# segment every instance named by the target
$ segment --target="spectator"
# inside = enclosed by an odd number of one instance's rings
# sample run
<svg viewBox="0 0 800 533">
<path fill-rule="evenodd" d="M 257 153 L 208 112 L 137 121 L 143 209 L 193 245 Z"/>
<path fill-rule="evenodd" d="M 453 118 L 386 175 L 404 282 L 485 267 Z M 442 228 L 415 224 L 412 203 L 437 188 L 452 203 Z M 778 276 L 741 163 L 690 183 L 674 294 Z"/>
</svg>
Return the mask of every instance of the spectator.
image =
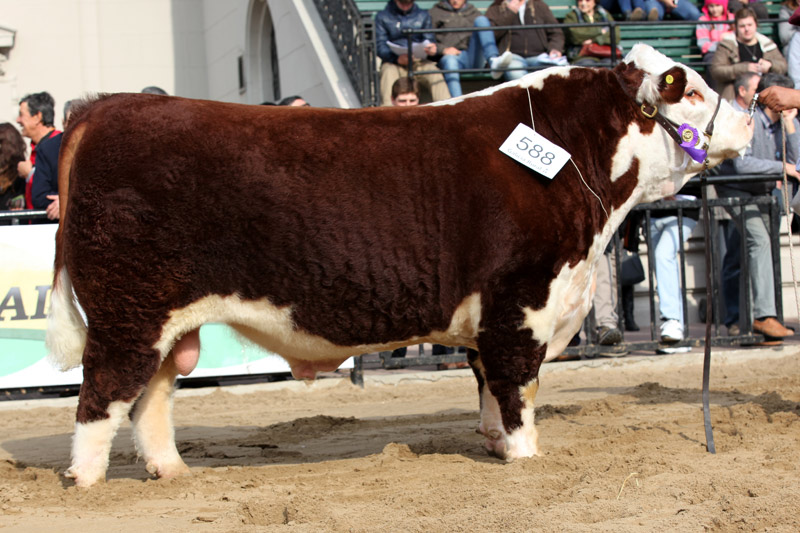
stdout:
<svg viewBox="0 0 800 533">
<path fill-rule="evenodd" d="M 152 94 L 168 96 L 168 93 L 159 87 L 155 86 L 147 86 L 141 90 L 141 93 L 148 94 Z"/>
<path fill-rule="evenodd" d="M 649 224 L 650 242 L 654 257 L 656 281 L 661 322 L 660 329 L 660 339 L 662 343 L 676 343 L 684 338 L 685 320 L 680 282 L 680 272 L 677 256 L 680 249 L 689 238 L 697 223 L 699 216 L 699 209 L 684 209 L 680 227 L 676 209 L 662 210 L 653 209 Z M 688 184 L 681 189 L 680 193 L 664 200 L 695 200 L 701 193 L 699 186 Z"/>
<path fill-rule="evenodd" d="M 564 65 L 568 63 L 563 55 L 565 39 L 562 30 L 557 28 L 550 28 L 502 30 L 495 33 L 499 49 L 510 50 L 512 57 L 509 67 L 516 69 L 506 71 L 504 75 L 507 80 L 518 79 L 526 73 L 528 68 L 533 68 L 556 64 Z M 558 24 L 547 4 L 540 0 L 494 0 L 493 4 L 487 9 L 486 16 L 495 26 L 514 26 L 534 24 Z"/>
<path fill-rule="evenodd" d="M 2 123 L 0 127 L 0 211 L 21 209 L 24 207 L 25 181 L 18 173 L 18 164 L 25 161 L 26 147 L 25 142 L 15 126 L 9 123 Z"/>
<path fill-rule="evenodd" d="M 487 62 L 492 70 L 491 74 L 494 79 L 500 79 L 503 74 L 502 70 L 511 62 L 511 53 L 507 51 L 500 55 L 495 41 L 494 32 L 488 31 L 436 33 L 437 43 L 442 55 L 438 65 L 444 70 L 452 70 L 474 68 L 483 68 Z M 489 28 L 491 24 L 488 18 L 482 16 L 477 8 L 465 0 L 440 0 L 440 2 L 431 8 L 430 13 L 434 29 L 475 27 L 480 28 Z M 459 73 L 454 72 L 443 74 L 451 96 L 454 97 L 463 95 Z"/>
<path fill-rule="evenodd" d="M 745 0 L 744 2 L 740 0 L 729 0 L 729 11 L 734 13 L 743 8 L 744 7 L 748 7 L 753 10 L 758 19 L 769 19 L 769 14 L 766 5 L 758 0 Z"/>
<path fill-rule="evenodd" d="M 700 11 L 692 0 L 633 0 L 633 4 L 636 8 L 640 8 L 643 12 L 647 14 L 647 20 L 652 21 L 664 19 L 665 15 L 669 14 L 673 18 L 684 20 L 698 20 L 701 14 Z"/>
<path fill-rule="evenodd" d="M 642 21 L 645 17 L 645 13 L 641 6 L 634 8 L 632 0 L 600 0 L 600 5 L 609 12 L 621 14 L 626 21 Z"/>
<path fill-rule="evenodd" d="M 745 231 L 739 226 L 739 232 L 746 235 L 746 247 L 752 291 L 754 321 L 752 327 L 755 332 L 777 339 L 792 335 L 793 331 L 783 326 L 776 318 L 775 291 L 773 272 L 773 261 L 770 240 L 767 206 L 748 205 L 727 208 L 737 226 L 740 224 L 739 212 L 743 213 Z M 800 124 L 796 121 L 797 109 L 792 109 L 783 113 L 786 124 L 786 164 L 782 163 L 783 153 L 783 134 L 780 122 L 780 114 L 760 104 L 757 108 L 753 121 L 754 129 L 753 139 L 744 156 L 734 159 L 731 163 L 735 172 L 741 174 L 779 174 L 786 170 L 787 174 L 797 179 L 800 175 L 794 166 L 797 161 Z M 776 182 L 759 182 L 755 183 L 733 183 L 716 187 L 719 197 L 752 197 L 771 194 Z M 771 86 L 792 87 L 791 80 L 784 76 L 772 73 L 762 76 L 757 88 L 758 93 Z"/>
<path fill-rule="evenodd" d="M 710 73 L 710 69 L 716 49 L 723 36 L 732 32 L 732 27 L 727 21 L 731 20 L 731 15 L 728 11 L 728 0 L 706 0 L 699 21 L 709 22 L 706 24 L 698 24 L 695 31 L 698 47 L 700 47 L 705 67 L 705 72 L 704 77 L 710 87 L 715 88 L 714 80 Z"/>
<path fill-rule="evenodd" d="M 35 180 L 32 190 L 35 209 L 42 209 L 36 205 L 42 205 L 46 210 L 47 218 L 52 221 L 57 220 L 59 216 L 58 173 L 58 157 L 63 134 L 59 132 L 39 147 L 35 175 Z M 64 106 L 64 112 L 63 123 L 65 128 L 69 120 L 70 110 L 73 102 L 69 99 Z"/>
<path fill-rule="evenodd" d="M 22 135 L 31 139 L 31 153 L 29 161 L 19 162 L 18 169 L 19 176 L 24 177 L 26 181 L 25 197 L 27 209 L 46 209 L 49 202 L 46 197 L 46 189 L 37 187 L 37 195 L 34 202 L 33 189 L 37 153 L 41 144 L 46 142 L 59 133 L 54 126 L 54 101 L 51 95 L 46 92 L 28 94 L 20 101 L 17 122 L 20 126 Z"/>
<path fill-rule="evenodd" d="M 787 63 L 777 46 L 771 39 L 757 32 L 757 21 L 755 12 L 750 7 L 745 7 L 735 12 L 735 34 L 726 34 L 719 43 L 712 62 L 711 73 L 723 98 L 731 101 L 734 97 L 733 83 L 737 75 L 749 71 L 762 75 L 771 72 L 785 75 L 787 71 Z"/>
<path fill-rule="evenodd" d="M 614 356 L 625 355 L 626 351 L 619 346 L 623 340 L 623 335 L 618 326 L 619 322 L 617 310 L 616 258 L 613 249 L 613 242 L 607 248 L 597 267 L 596 290 L 593 300 L 595 323 L 595 343 L 601 346 L 599 355 Z"/>
<path fill-rule="evenodd" d="M 573 26 L 565 28 L 567 42 L 570 46 L 568 52 L 573 64 L 587 66 L 610 66 L 610 59 L 603 59 L 582 53 L 584 46 L 594 43 L 600 45 L 611 46 L 611 35 L 608 27 L 601 27 L 591 26 L 587 27 Z M 575 23 L 590 24 L 598 22 L 605 22 L 611 20 L 611 16 L 603 7 L 596 5 L 595 0 L 576 0 L 576 4 L 564 18 L 564 23 Z M 613 41 L 616 46 L 620 41 L 620 29 L 616 27 Z"/>
<path fill-rule="evenodd" d="M 791 40 L 797 31 L 797 27 L 787 21 L 778 23 L 779 39 L 781 47 L 785 56 L 788 56 L 788 47 Z M 797 0 L 784 0 L 781 5 L 778 17 L 780 19 L 785 20 L 789 19 L 794 12 L 799 7 Z"/>
<path fill-rule="evenodd" d="M 787 48 L 787 53 L 788 73 L 794 84 L 794 89 L 800 89 L 800 32 L 796 32 L 792 37 Z"/>
<path fill-rule="evenodd" d="M 308 107 L 311 105 L 301 97 L 296 95 L 286 97 L 280 100 L 277 104 L 279 106 Z"/>
<path fill-rule="evenodd" d="M 391 98 L 392 106 L 415 106 L 419 105 L 419 89 L 417 81 L 413 78 L 404 77 L 396 80 L 392 86 Z"/>
<path fill-rule="evenodd" d="M 384 9 L 377 14 L 375 20 L 375 29 L 377 53 L 382 61 L 380 72 L 380 86 L 382 105 L 387 106 L 391 105 L 391 87 L 396 79 L 408 76 L 409 57 L 407 53 L 391 51 L 390 43 L 406 48 L 408 40 L 402 31 L 408 29 L 432 29 L 431 17 L 428 12 L 418 7 L 413 0 L 389 0 Z M 440 53 L 436 44 L 434 34 L 428 33 L 409 35 L 412 42 L 424 45 L 424 52 L 428 58 L 411 58 L 414 71 L 419 73 L 439 70 L 436 63 L 430 59 Z M 451 96 L 441 73 L 420 75 L 420 84 L 429 90 L 433 101 L 445 100 Z"/>
<path fill-rule="evenodd" d="M 721 280 L 723 298 L 725 309 L 723 320 L 729 336 L 737 336 L 741 334 L 739 323 L 739 281 L 740 271 L 741 237 L 734 222 L 726 212 L 719 217 L 725 249 L 722 257 Z M 758 74 L 749 71 L 737 76 L 734 82 L 735 99 L 732 103 L 733 108 L 742 112 L 746 112 L 757 90 L 758 84 L 761 78 Z M 726 162 L 721 169 L 723 173 L 734 174 L 735 170 L 730 162 Z"/>
</svg>

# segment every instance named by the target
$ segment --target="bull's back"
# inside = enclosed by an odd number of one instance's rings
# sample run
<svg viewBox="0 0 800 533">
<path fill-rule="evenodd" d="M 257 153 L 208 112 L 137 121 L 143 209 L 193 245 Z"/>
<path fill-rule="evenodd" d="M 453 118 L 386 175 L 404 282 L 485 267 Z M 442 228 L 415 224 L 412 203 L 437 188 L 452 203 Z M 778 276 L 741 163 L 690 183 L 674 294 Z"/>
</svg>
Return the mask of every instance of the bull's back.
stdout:
<svg viewBox="0 0 800 533">
<path fill-rule="evenodd" d="M 297 325 L 342 344 L 394 339 L 445 328 L 455 308 L 479 283 L 464 266 L 483 260 L 475 251 L 481 214 L 486 208 L 486 194 L 471 189 L 464 171 L 431 163 L 428 153 L 411 154 L 403 147 L 419 145 L 429 132 L 409 124 L 409 116 L 365 110 L 359 111 L 278 109 L 142 95 L 119 95 L 99 101 L 79 120 L 88 126 L 75 155 L 65 238 L 75 268 L 85 274 L 75 284 L 79 298 L 82 289 L 98 295 L 98 283 L 106 284 L 105 303 L 142 296 L 163 309 L 181 308 L 210 294 L 236 294 L 247 300 L 267 299 L 276 306 L 292 306 Z M 327 331 L 317 325 L 319 315 L 333 316 Z M 465 212 L 474 218 L 465 226 Z"/>
</svg>

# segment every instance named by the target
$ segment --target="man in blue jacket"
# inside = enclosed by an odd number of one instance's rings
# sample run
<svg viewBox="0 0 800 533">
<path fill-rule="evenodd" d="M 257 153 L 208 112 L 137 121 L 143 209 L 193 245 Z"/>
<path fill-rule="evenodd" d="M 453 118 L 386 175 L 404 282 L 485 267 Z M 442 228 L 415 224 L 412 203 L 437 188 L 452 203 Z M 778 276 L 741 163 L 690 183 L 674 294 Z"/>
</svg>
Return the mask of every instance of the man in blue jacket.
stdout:
<svg viewBox="0 0 800 533">
<path fill-rule="evenodd" d="M 432 23 L 429 13 L 415 4 L 414 0 L 389 0 L 385 8 L 377 14 L 375 20 L 377 52 L 382 61 L 380 81 L 381 103 L 385 106 L 391 106 L 391 87 L 398 78 L 408 75 L 408 63 L 412 61 L 414 73 L 439 70 L 432 58 L 440 54 L 433 33 L 413 33 L 410 37 L 420 50 L 420 58 L 415 54 L 411 60 L 406 52 L 408 36 L 402 35 L 404 29 L 432 29 Z M 433 101 L 448 99 L 450 94 L 442 74 L 420 74 L 417 79 L 421 87 L 429 90 Z M 392 45 L 397 45 L 402 48 L 392 49 Z"/>
</svg>

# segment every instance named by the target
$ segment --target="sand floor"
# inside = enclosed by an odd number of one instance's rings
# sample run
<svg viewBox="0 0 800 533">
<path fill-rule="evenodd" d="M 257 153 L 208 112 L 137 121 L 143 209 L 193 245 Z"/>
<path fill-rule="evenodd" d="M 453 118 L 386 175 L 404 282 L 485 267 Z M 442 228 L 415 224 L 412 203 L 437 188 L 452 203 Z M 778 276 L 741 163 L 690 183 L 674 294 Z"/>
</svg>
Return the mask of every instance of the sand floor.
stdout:
<svg viewBox="0 0 800 533">
<path fill-rule="evenodd" d="M 172 480 L 150 480 L 133 448 L 129 424 L 115 438 L 107 483 L 83 491 L 61 478 L 68 462 L 76 399 L 0 402 L 0 529 L 11 532 L 54 531 L 89 533 L 113 531 L 148 532 L 290 532 L 613 531 L 800 531 L 800 347 L 787 346 L 780 350 L 737 350 L 713 355 L 711 407 L 717 454 L 706 452 L 700 394 L 702 354 L 647 356 L 548 364 L 543 369 L 536 416 L 542 456 L 507 464 L 486 455 L 476 428 L 478 421 L 477 387 L 469 371 L 370 373 L 364 390 L 353 387 L 347 379 L 328 378 L 311 385 L 291 382 L 179 391 L 174 403 L 178 447 L 194 475 Z"/>
</svg>

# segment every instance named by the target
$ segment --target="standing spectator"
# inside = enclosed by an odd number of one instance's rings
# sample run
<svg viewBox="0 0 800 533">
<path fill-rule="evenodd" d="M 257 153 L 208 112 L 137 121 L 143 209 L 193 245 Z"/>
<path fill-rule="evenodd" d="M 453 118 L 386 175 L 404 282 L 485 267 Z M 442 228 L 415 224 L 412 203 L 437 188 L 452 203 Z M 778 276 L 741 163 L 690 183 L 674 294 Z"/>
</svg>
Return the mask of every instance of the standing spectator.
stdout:
<svg viewBox="0 0 800 533">
<path fill-rule="evenodd" d="M 773 273 L 773 261 L 770 240 L 767 206 L 747 205 L 740 207 L 727 208 L 736 224 L 740 224 L 739 212 L 743 212 L 744 228 L 739 227 L 739 232 L 746 234 L 746 244 L 753 304 L 753 331 L 778 339 L 792 335 L 793 331 L 783 326 L 776 318 L 775 289 Z M 784 111 L 786 126 L 786 164 L 782 163 L 783 153 L 783 134 L 780 122 L 780 114 L 760 104 L 753 118 L 754 128 L 753 138 L 744 155 L 731 161 L 735 172 L 741 174 L 779 174 L 784 171 L 796 179 L 800 176 L 795 168 L 797 160 L 800 135 L 796 109 Z M 774 181 L 753 183 L 733 183 L 716 187 L 719 197 L 752 197 L 771 194 L 776 185 Z M 792 83 L 787 77 L 772 73 L 763 75 L 756 89 L 760 92 L 771 86 L 792 87 Z"/>
<path fill-rule="evenodd" d="M 15 126 L 9 123 L 2 123 L 0 127 L 0 211 L 16 209 L 22 209 L 24 205 L 25 181 L 18 173 L 18 165 L 25 160 L 26 149 L 25 142 Z"/>
<path fill-rule="evenodd" d="M 655 260 L 655 271 L 661 323 L 660 328 L 660 340 L 664 343 L 674 343 L 683 339 L 686 325 L 683 310 L 683 304 L 680 282 L 680 271 L 677 257 L 680 249 L 689 238 L 697 223 L 699 216 L 699 209 L 687 209 L 683 211 L 682 222 L 680 227 L 676 209 L 664 210 L 654 210 L 650 220 L 650 242 Z M 676 196 L 664 198 L 666 200 L 695 200 L 701 192 L 699 186 L 686 184 Z"/>
<path fill-rule="evenodd" d="M 502 78 L 502 69 L 508 66 L 512 58 L 511 53 L 507 51 L 500 55 L 492 31 L 435 33 L 439 49 L 443 53 L 438 65 L 444 70 L 452 70 L 474 68 L 483 68 L 487 62 L 492 70 L 491 74 L 494 79 Z M 434 29 L 475 27 L 480 28 L 489 28 L 491 24 L 488 18 L 482 16 L 477 8 L 465 0 L 440 0 L 440 2 L 431 8 L 430 13 Z M 453 72 L 444 74 L 451 97 L 463 95 L 459 73 Z"/>
<path fill-rule="evenodd" d="M 741 237 L 734 222 L 726 211 L 719 217 L 725 249 L 722 260 L 721 277 L 721 284 L 725 309 L 723 320 L 729 336 L 738 336 L 741 332 L 739 325 L 739 281 L 740 271 Z M 761 78 L 758 74 L 749 71 L 737 76 L 734 82 L 735 97 L 732 106 L 737 111 L 746 112 L 756 92 Z M 721 173 L 726 174 L 735 174 L 736 170 L 730 161 L 725 161 L 721 167 Z"/>
<path fill-rule="evenodd" d="M 787 52 L 788 74 L 794 83 L 794 89 L 800 89 L 800 32 L 795 32 L 790 41 L 787 47 Z"/>
<path fill-rule="evenodd" d="M 757 32 L 757 20 L 755 12 L 750 7 L 745 7 L 735 12 L 735 34 L 728 34 L 724 35 L 718 46 L 713 58 L 711 73 L 722 97 L 730 101 L 734 99 L 733 83 L 737 75 L 749 71 L 762 75 L 771 72 L 781 74 L 787 74 L 787 63 L 777 46 L 771 39 Z"/>
<path fill-rule="evenodd" d="M 438 71 L 438 66 L 430 58 L 439 54 L 433 33 L 417 33 L 406 37 L 401 31 L 408 29 L 432 29 L 431 17 L 428 12 L 418 7 L 413 0 L 389 0 L 384 9 L 377 14 L 375 20 L 375 29 L 377 53 L 382 61 L 380 72 L 380 86 L 382 105 L 387 106 L 391 105 L 391 87 L 398 78 L 408 76 L 408 68 L 410 60 L 415 72 L 423 72 Z M 451 97 L 442 74 L 423 74 L 419 76 L 421 85 L 429 90 L 433 101 L 443 100 Z M 413 43 L 425 43 L 424 50 L 428 57 L 423 59 L 409 58 L 407 53 L 394 53 L 389 43 L 406 47 L 409 36 Z"/>
<path fill-rule="evenodd" d="M 567 64 L 566 60 L 563 56 L 565 39 L 562 29 L 552 28 L 502 30 L 494 32 L 500 50 L 510 50 L 513 57 L 508 67 L 518 69 L 505 71 L 505 79 L 510 80 L 517 79 L 526 74 L 528 68 L 532 68 L 556 64 Z M 547 4 L 540 0 L 495 0 L 485 14 L 494 26 L 517 26 L 535 24 L 558 24 Z"/>
<path fill-rule="evenodd" d="M 708 24 L 698 24 L 695 31 L 698 47 L 700 47 L 703 57 L 703 61 L 705 65 L 704 78 L 713 90 L 715 87 L 714 80 L 710 73 L 710 69 L 716 49 L 723 36 L 732 32 L 732 27 L 727 21 L 731 20 L 731 15 L 728 10 L 728 0 L 706 0 L 699 21 L 708 22 Z"/>
<path fill-rule="evenodd" d="M 590 27 L 572 26 L 565 28 L 567 42 L 570 46 L 568 52 L 573 64 L 587 66 L 610 66 L 610 59 L 604 60 L 596 57 L 581 55 L 582 47 L 594 43 L 600 45 L 611 45 L 611 35 L 608 27 L 588 26 Z M 595 0 L 576 0 L 576 4 L 564 18 L 564 23 L 573 23 L 590 24 L 598 22 L 605 22 L 611 20 L 611 16 L 603 7 L 596 5 Z M 620 29 L 616 26 L 614 37 L 615 47 L 620 41 Z"/>
<path fill-rule="evenodd" d="M 799 7 L 797 0 L 784 0 L 781 5 L 778 18 L 787 21 L 778 23 L 779 39 L 781 47 L 785 56 L 788 56 L 788 47 L 792 37 L 797 33 L 798 27 L 788 22 L 788 20 Z"/>
<path fill-rule="evenodd" d="M 46 209 L 46 213 L 49 220 L 54 221 L 59 218 L 58 173 L 58 158 L 63 134 L 59 132 L 39 146 L 36 166 L 35 179 L 31 192 L 35 209 Z M 63 123 L 65 127 L 68 123 L 72 101 L 68 100 L 64 106 L 64 112 Z"/>
<path fill-rule="evenodd" d="M 19 114 L 16 120 L 20 127 L 22 135 L 31 139 L 31 153 L 29 161 L 20 162 L 18 166 L 18 174 L 26 179 L 26 186 L 25 193 L 27 209 L 46 209 L 48 202 L 45 195 L 38 195 L 34 204 L 33 187 L 37 152 L 40 148 L 40 145 L 60 133 L 54 126 L 54 101 L 51 95 L 46 92 L 27 94 L 19 103 Z M 38 188 L 37 192 L 43 190 Z"/>
<path fill-rule="evenodd" d="M 594 338 L 596 343 L 602 347 L 599 351 L 600 355 L 613 356 L 625 355 L 626 351 L 619 346 L 623 340 L 623 335 L 618 327 L 619 321 L 617 310 L 616 260 L 612 242 L 607 247 L 597 266 L 596 289 L 593 301 L 595 324 Z M 587 339 L 591 337 L 587 332 Z"/>
<path fill-rule="evenodd" d="M 416 79 L 405 77 L 397 79 L 392 86 L 391 101 L 393 106 L 415 106 L 419 105 L 419 88 Z"/>
</svg>

